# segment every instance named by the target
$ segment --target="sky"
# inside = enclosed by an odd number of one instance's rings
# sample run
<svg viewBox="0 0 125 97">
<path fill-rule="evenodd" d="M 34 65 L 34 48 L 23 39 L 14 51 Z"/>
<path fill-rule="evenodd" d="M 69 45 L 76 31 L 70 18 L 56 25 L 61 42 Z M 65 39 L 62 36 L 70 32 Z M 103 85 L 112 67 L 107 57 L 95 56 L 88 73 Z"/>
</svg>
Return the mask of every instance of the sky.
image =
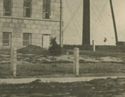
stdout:
<svg viewBox="0 0 125 97">
<path fill-rule="evenodd" d="M 90 7 L 91 13 L 90 11 L 91 16 L 90 21 L 90 33 L 91 41 L 94 40 L 97 45 L 115 45 L 115 37 L 112 18 L 111 13 L 110 5 L 109 0 L 90 0 Z M 63 29 L 64 37 L 64 44 L 81 44 L 82 42 L 82 26 L 83 8 L 83 0 L 63 0 L 63 15 L 64 25 Z M 115 15 L 116 25 L 117 23 L 118 39 L 120 41 L 125 41 L 125 0 L 111 0 L 113 1 L 113 6 Z M 104 40 L 106 37 L 107 41 L 105 43 Z"/>
</svg>

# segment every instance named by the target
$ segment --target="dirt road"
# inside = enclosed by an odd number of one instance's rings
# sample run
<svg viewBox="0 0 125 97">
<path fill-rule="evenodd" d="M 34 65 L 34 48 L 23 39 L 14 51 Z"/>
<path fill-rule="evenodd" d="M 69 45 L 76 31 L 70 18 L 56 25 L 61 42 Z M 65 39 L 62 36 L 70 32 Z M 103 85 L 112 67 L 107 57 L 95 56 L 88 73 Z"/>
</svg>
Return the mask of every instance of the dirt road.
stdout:
<svg viewBox="0 0 125 97">
<path fill-rule="evenodd" d="M 64 77 L 50 78 L 14 78 L 4 79 L 0 79 L 0 84 L 6 83 L 9 84 L 17 84 L 28 83 L 38 79 L 42 81 L 40 82 L 57 82 L 61 83 L 74 82 L 89 81 L 96 79 L 101 79 L 114 78 L 112 79 L 119 78 L 125 78 L 125 76 L 102 76 L 100 77 Z"/>
</svg>

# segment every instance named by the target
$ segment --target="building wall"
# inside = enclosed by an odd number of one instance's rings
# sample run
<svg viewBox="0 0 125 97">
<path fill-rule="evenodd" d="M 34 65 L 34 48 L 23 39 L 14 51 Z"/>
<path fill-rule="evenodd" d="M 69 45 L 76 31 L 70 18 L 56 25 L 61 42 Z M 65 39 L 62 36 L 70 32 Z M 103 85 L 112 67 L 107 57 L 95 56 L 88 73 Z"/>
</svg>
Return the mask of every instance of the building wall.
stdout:
<svg viewBox="0 0 125 97">
<path fill-rule="evenodd" d="M 3 16 L 3 0 L 0 0 L 0 48 L 3 48 L 2 43 L 2 33 L 5 32 L 12 32 L 12 41 L 13 45 L 19 48 L 23 47 L 23 33 L 32 33 L 32 44 L 35 45 L 42 46 L 42 35 L 45 34 L 50 34 L 51 37 L 57 37 L 57 41 L 59 44 L 60 36 L 60 30 L 59 32 L 60 27 L 59 23 L 60 17 L 60 4 L 59 0 L 51 0 L 51 14 L 50 19 L 43 19 L 42 16 L 43 15 L 42 12 L 43 4 L 42 1 L 44 0 L 32 0 L 32 14 L 30 18 L 23 17 L 23 0 L 12 0 L 13 2 L 12 7 L 13 5 L 12 11 L 12 15 L 10 16 Z"/>
</svg>

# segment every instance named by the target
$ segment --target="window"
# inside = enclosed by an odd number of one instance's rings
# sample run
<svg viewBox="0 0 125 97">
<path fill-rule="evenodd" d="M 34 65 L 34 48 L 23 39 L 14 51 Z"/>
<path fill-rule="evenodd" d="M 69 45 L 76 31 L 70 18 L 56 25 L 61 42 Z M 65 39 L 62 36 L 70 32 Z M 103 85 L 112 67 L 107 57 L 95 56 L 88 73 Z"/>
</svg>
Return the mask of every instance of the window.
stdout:
<svg viewBox="0 0 125 97">
<path fill-rule="evenodd" d="M 4 13 L 4 16 L 11 16 L 12 10 L 12 0 L 3 0 Z"/>
<path fill-rule="evenodd" d="M 11 39 L 10 41 L 11 38 L 11 33 L 9 32 L 3 32 L 3 46 L 9 46 L 10 44 Z"/>
<path fill-rule="evenodd" d="M 24 0 L 24 17 L 31 17 L 31 13 L 32 5 L 32 0 Z"/>
<path fill-rule="evenodd" d="M 49 19 L 50 18 L 51 8 L 51 0 L 43 0 L 43 18 L 45 19 Z"/>
<path fill-rule="evenodd" d="M 23 33 L 23 45 L 26 46 L 30 45 L 32 42 L 32 34 L 30 33 Z"/>
</svg>

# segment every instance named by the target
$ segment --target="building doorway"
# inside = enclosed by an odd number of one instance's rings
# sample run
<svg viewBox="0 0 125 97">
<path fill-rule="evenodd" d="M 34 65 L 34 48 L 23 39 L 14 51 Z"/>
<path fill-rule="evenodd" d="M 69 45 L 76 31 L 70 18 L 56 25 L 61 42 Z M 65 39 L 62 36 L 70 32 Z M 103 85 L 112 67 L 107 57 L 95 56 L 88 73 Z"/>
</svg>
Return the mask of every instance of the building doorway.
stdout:
<svg viewBox="0 0 125 97">
<path fill-rule="evenodd" d="M 48 49 L 50 45 L 50 34 L 43 34 L 42 37 L 42 47 L 46 49 Z"/>
</svg>

